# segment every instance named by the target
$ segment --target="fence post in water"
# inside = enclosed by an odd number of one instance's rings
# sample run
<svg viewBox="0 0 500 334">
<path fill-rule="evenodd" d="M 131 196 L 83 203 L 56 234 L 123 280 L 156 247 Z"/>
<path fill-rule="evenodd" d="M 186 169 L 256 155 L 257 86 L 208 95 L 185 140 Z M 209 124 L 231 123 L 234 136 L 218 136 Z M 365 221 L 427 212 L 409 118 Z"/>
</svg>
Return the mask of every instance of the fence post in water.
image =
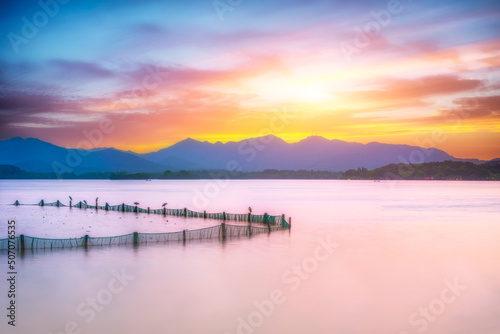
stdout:
<svg viewBox="0 0 500 334">
<path fill-rule="evenodd" d="M 98 200 L 96 197 L 96 212 L 98 209 Z"/>
<path fill-rule="evenodd" d="M 133 246 L 136 247 L 139 245 L 139 237 L 138 232 L 133 232 Z"/>
<path fill-rule="evenodd" d="M 24 235 L 21 234 L 20 237 L 20 250 L 23 251 L 24 251 L 25 247 L 25 244 Z"/>
<path fill-rule="evenodd" d="M 163 214 L 165 217 L 166 213 L 166 209 L 164 206 L 163 210 Z"/>
<path fill-rule="evenodd" d="M 248 222 L 251 222 L 251 214 L 249 211 L 248 216 Z"/>
<path fill-rule="evenodd" d="M 265 212 L 263 219 L 264 224 L 267 224 L 269 234 L 271 231 L 271 225 L 267 218 L 268 216 L 267 212 L 266 214 Z"/>
<path fill-rule="evenodd" d="M 43 208 L 44 204 L 44 200 L 42 199 L 40 203 L 40 204 Z"/>
<path fill-rule="evenodd" d="M 208 218 L 207 217 L 207 214 L 205 209 L 204 211 L 204 219 Z"/>
<path fill-rule="evenodd" d="M 149 215 L 150 213 L 150 207 L 148 207 L 147 212 Z"/>
<path fill-rule="evenodd" d="M 87 248 L 88 246 L 89 235 L 85 235 L 84 238 L 84 247 Z"/>
<path fill-rule="evenodd" d="M 56 207 L 59 207 L 59 200 L 57 200 L 56 203 Z"/>
<path fill-rule="evenodd" d="M 226 214 L 227 213 L 223 212 L 223 219 L 225 222 L 226 218 Z"/>
<path fill-rule="evenodd" d="M 224 221 L 222 224 L 221 222 L 221 232 L 222 240 L 225 240 L 226 238 L 226 225 Z"/>
<path fill-rule="evenodd" d="M 72 201 L 70 199 L 69 206 L 71 209 L 72 207 Z"/>
<path fill-rule="evenodd" d="M 186 241 L 186 230 L 183 230 L 183 243 L 187 242 Z"/>
<path fill-rule="evenodd" d="M 125 205 L 123 202 L 122 207 L 122 211 L 125 212 Z"/>
<path fill-rule="evenodd" d="M 291 217 L 289 217 L 289 229 L 291 229 Z"/>
<path fill-rule="evenodd" d="M 187 217 L 187 208 L 184 208 L 184 216 Z"/>
</svg>

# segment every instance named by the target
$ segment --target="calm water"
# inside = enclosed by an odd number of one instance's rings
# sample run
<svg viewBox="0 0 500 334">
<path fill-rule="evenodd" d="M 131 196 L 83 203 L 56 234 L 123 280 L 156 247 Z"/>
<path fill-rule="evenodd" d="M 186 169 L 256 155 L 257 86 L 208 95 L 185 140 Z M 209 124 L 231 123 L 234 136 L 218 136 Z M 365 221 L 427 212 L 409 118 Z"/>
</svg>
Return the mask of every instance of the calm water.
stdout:
<svg viewBox="0 0 500 334">
<path fill-rule="evenodd" d="M 500 183 L 476 182 L 403 181 L 390 183 L 366 181 L 252 181 L 225 181 L 219 185 L 212 181 L 0 181 L 0 203 L 37 203 L 43 198 L 47 203 L 59 199 L 66 202 L 69 194 L 77 201 L 85 199 L 91 204 L 98 195 L 102 204 L 132 203 L 138 201 L 141 207 L 159 207 L 166 201 L 171 208 L 244 213 L 250 205 L 254 213 L 285 214 L 292 217 L 292 230 L 222 242 L 214 241 L 144 245 L 137 248 L 122 246 L 69 250 L 44 250 L 26 253 L 18 262 L 17 326 L 13 329 L 6 324 L 7 286 L 4 278 L 0 279 L 1 333 L 122 333 L 332 333 L 409 334 L 418 333 L 491 334 L 500 332 Z M 17 233 L 50 238 L 117 235 L 133 232 L 161 232 L 209 226 L 218 222 L 200 220 L 62 208 L 1 205 L 0 237 L 5 237 L 9 218 L 17 221 Z M 0 276 L 5 277 L 7 268 L 5 252 L 0 252 Z"/>
</svg>

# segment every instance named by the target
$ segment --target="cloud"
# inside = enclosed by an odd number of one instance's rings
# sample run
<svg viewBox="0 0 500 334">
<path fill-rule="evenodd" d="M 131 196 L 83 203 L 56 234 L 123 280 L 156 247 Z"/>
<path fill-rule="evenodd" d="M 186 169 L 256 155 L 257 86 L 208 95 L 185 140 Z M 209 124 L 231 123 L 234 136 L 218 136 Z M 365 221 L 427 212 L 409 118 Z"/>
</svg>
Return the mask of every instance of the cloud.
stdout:
<svg viewBox="0 0 500 334">
<path fill-rule="evenodd" d="M 500 119 L 500 96 L 496 95 L 497 96 L 470 97 L 457 99 L 452 102 L 459 107 L 458 108 L 450 111 L 452 115 L 461 115 L 467 118 L 481 118 Z"/>
<path fill-rule="evenodd" d="M 478 87 L 482 84 L 482 80 L 470 79 L 463 79 L 456 75 L 437 75 L 433 76 L 428 76 L 412 79 L 394 78 L 376 79 L 371 82 L 381 87 L 377 89 L 355 91 L 340 93 L 343 98 L 349 101 L 355 101 L 354 104 L 361 104 L 365 103 L 374 106 L 393 109 L 398 108 L 420 106 L 428 104 L 425 99 L 436 96 L 444 96 L 457 93 L 470 91 Z M 374 107 L 370 110 L 377 110 Z"/>
<path fill-rule="evenodd" d="M 62 77 L 75 79 L 75 78 L 88 80 L 95 79 L 99 79 L 108 78 L 114 76 L 113 71 L 106 69 L 100 65 L 96 63 L 87 62 L 81 61 L 73 61 L 62 59 L 55 59 L 49 61 L 49 65 L 53 66 L 57 76 L 62 76 Z"/>
</svg>

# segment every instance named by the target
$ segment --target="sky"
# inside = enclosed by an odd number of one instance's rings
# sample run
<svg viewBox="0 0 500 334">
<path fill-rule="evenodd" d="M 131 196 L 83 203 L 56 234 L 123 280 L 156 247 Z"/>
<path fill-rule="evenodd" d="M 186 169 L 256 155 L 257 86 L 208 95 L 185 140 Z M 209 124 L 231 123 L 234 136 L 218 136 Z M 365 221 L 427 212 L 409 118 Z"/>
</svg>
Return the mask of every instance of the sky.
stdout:
<svg viewBox="0 0 500 334">
<path fill-rule="evenodd" d="M 0 141 L 15 137 L 33 137 L 65 147 L 111 147 L 143 153 L 158 150 L 187 138 L 213 142 L 225 142 L 272 134 L 291 143 L 313 135 L 359 143 L 379 142 L 439 148 L 458 158 L 494 159 L 500 156 L 500 3 L 496 1 L 419 0 L 361 1 L 234 0 L 117 1 L 69 0 L 21 1 L 1 4 L 0 27 Z"/>
</svg>

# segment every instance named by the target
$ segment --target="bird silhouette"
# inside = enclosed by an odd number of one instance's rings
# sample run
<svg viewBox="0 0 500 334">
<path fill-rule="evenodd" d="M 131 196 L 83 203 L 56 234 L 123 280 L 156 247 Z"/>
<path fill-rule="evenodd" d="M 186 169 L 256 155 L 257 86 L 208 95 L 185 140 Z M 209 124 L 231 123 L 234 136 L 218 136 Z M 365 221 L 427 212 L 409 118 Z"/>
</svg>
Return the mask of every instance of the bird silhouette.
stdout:
<svg viewBox="0 0 500 334">
<path fill-rule="evenodd" d="M 165 202 L 166 203 L 162 204 L 162 207 L 164 207 L 169 203 Z"/>
<path fill-rule="evenodd" d="M 248 209 L 251 214 L 252 212 L 252 208 L 250 206 Z"/>
<path fill-rule="evenodd" d="M 69 196 L 69 199 L 72 200 L 72 198 L 73 197 Z"/>
</svg>

